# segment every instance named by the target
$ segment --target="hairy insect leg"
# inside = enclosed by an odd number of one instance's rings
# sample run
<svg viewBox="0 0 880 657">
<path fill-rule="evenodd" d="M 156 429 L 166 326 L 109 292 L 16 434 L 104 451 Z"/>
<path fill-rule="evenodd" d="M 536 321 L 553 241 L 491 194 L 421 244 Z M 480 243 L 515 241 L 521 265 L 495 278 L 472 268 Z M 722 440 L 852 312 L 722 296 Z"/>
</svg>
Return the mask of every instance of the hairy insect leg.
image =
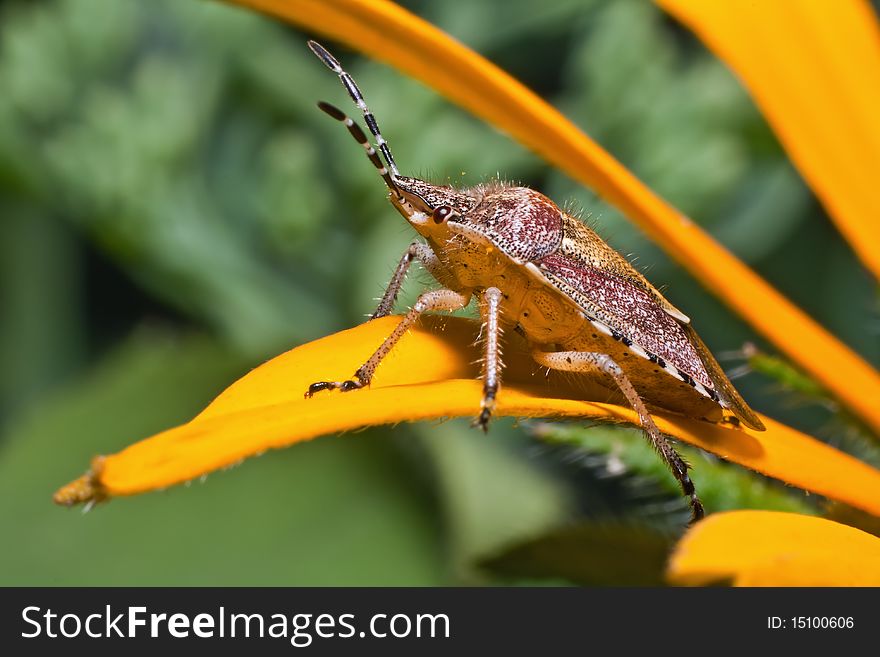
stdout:
<svg viewBox="0 0 880 657">
<path fill-rule="evenodd" d="M 377 367 L 401 338 L 418 319 L 422 313 L 429 311 L 453 311 L 466 307 L 470 300 L 470 294 L 464 294 L 447 289 L 441 289 L 422 293 L 415 303 L 392 332 L 372 355 L 354 374 L 352 379 L 340 382 L 324 381 L 314 383 L 310 385 L 304 396 L 308 398 L 317 392 L 329 389 L 338 389 L 344 392 L 361 388 L 369 385 Z"/>
<path fill-rule="evenodd" d="M 420 261 L 428 271 L 435 279 L 443 281 L 445 277 L 441 263 L 429 246 L 420 242 L 416 241 L 409 245 L 408 249 L 402 256 L 376 309 L 370 316 L 371 320 L 389 315 L 392 311 L 411 264 L 416 260 Z"/>
<path fill-rule="evenodd" d="M 499 322 L 502 293 L 498 288 L 490 287 L 483 292 L 480 307 L 483 324 L 484 343 L 483 368 L 483 396 L 481 402 L 481 411 L 475 422 L 484 432 L 488 432 L 488 424 L 495 407 L 495 400 L 500 384 L 501 373 L 503 366 L 499 341 L 502 330 Z"/>
<path fill-rule="evenodd" d="M 704 509 L 695 491 L 695 487 L 688 474 L 689 467 L 659 430 L 641 398 L 628 378 L 616 362 L 606 354 L 590 352 L 545 352 L 535 349 L 532 353 L 534 360 L 543 366 L 557 370 L 575 372 L 601 372 L 610 376 L 638 415 L 642 426 L 657 452 L 664 460 L 667 466 L 678 481 L 685 495 L 689 497 L 692 512 L 691 523 L 698 521 L 704 516 Z"/>
</svg>

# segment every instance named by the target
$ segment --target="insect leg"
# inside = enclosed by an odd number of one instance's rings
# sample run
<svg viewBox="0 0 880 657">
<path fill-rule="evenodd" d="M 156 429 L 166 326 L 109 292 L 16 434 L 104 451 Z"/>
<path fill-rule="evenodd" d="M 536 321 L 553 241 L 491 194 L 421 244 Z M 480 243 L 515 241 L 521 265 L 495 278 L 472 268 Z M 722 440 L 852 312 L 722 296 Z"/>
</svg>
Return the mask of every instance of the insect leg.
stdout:
<svg viewBox="0 0 880 657">
<path fill-rule="evenodd" d="M 430 247 L 417 241 L 411 244 L 400 260 L 381 300 L 376 310 L 370 316 L 370 320 L 386 316 L 391 313 L 410 266 L 414 260 L 420 261 L 434 278 L 442 281 L 445 278 L 442 271 L 442 265 Z"/>
<path fill-rule="evenodd" d="M 372 355 L 354 374 L 352 379 L 340 382 L 322 381 L 311 384 L 305 394 L 307 399 L 317 392 L 329 389 L 338 389 L 345 392 L 368 386 L 378 366 L 400 339 L 418 319 L 422 313 L 429 311 L 453 311 L 466 307 L 470 300 L 470 294 L 464 294 L 447 289 L 441 289 L 422 293 L 415 303 L 392 332 Z"/>
<path fill-rule="evenodd" d="M 691 523 L 701 520 L 704 514 L 703 506 L 696 494 L 694 486 L 688 475 L 688 464 L 682 459 L 669 442 L 660 432 L 641 398 L 628 378 L 616 362 L 606 354 L 590 352 L 545 352 L 535 349 L 532 353 L 533 359 L 541 365 L 551 369 L 574 372 L 602 372 L 611 376 L 640 418 L 640 423 L 650 439 L 654 448 L 664 460 L 667 466 L 678 481 L 685 495 L 689 497 L 692 513 Z"/>
<path fill-rule="evenodd" d="M 499 340 L 502 330 L 499 322 L 500 308 L 502 293 L 498 288 L 490 287 L 484 291 L 480 308 L 483 322 L 484 340 L 483 375 L 483 396 L 481 402 L 481 411 L 475 423 L 486 432 L 491 415 L 495 407 L 495 400 L 500 384 L 501 372 L 503 365 Z"/>
</svg>

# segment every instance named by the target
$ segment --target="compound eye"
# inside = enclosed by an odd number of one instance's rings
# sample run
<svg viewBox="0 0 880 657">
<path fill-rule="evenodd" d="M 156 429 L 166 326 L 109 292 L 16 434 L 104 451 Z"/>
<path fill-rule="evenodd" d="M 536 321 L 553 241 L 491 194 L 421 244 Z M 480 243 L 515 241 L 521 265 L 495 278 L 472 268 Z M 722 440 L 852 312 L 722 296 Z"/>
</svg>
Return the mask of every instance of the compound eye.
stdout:
<svg viewBox="0 0 880 657">
<path fill-rule="evenodd" d="M 449 205 L 444 205 L 438 207 L 433 210 L 432 216 L 434 223 L 440 224 L 446 221 L 452 214 L 452 209 Z"/>
</svg>

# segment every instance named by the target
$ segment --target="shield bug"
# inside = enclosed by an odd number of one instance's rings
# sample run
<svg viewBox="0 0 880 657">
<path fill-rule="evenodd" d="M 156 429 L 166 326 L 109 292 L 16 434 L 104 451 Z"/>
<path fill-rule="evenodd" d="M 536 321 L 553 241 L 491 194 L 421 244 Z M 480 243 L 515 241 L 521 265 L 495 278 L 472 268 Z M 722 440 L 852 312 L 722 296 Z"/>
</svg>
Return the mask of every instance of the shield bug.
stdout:
<svg viewBox="0 0 880 657">
<path fill-rule="evenodd" d="M 390 315 L 410 264 L 417 259 L 443 287 L 422 293 L 390 335 L 348 381 L 317 381 L 304 393 L 307 398 L 322 390 L 338 389 L 344 392 L 368 386 L 378 365 L 423 312 L 461 310 L 477 297 L 483 322 L 483 394 L 477 424 L 487 430 L 501 378 L 500 340 L 503 328 L 512 327 L 527 340 L 535 362 L 550 369 L 590 375 L 621 394 L 637 413 L 642 427 L 690 500 L 693 521 L 703 516 L 703 509 L 688 474 L 689 467 L 655 425 L 649 409 L 658 409 L 715 422 L 742 423 L 756 430 L 765 429 L 761 421 L 743 400 L 691 326 L 689 318 L 663 297 L 627 260 L 604 242 L 595 232 L 536 190 L 494 182 L 462 190 L 401 175 L 359 87 L 331 53 L 314 41 L 309 41 L 310 50 L 337 76 L 360 111 L 376 143 L 375 148 L 358 124 L 335 106 L 321 102 L 319 108 L 343 124 L 362 147 L 387 186 L 389 201 L 423 238 L 412 243 L 402 257 L 372 318 Z"/>
</svg>

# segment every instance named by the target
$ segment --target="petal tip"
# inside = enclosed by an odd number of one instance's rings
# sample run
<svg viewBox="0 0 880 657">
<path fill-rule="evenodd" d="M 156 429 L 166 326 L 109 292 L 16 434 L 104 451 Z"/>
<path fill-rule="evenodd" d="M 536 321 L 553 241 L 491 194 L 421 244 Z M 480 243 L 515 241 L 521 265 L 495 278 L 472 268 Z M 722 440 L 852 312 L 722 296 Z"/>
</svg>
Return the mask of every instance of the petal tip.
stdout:
<svg viewBox="0 0 880 657">
<path fill-rule="evenodd" d="M 99 481 L 105 459 L 103 456 L 96 456 L 92 461 L 90 469 L 82 476 L 58 489 L 52 497 L 55 504 L 68 507 L 83 503 L 94 503 L 102 501 L 109 497 Z"/>
</svg>

